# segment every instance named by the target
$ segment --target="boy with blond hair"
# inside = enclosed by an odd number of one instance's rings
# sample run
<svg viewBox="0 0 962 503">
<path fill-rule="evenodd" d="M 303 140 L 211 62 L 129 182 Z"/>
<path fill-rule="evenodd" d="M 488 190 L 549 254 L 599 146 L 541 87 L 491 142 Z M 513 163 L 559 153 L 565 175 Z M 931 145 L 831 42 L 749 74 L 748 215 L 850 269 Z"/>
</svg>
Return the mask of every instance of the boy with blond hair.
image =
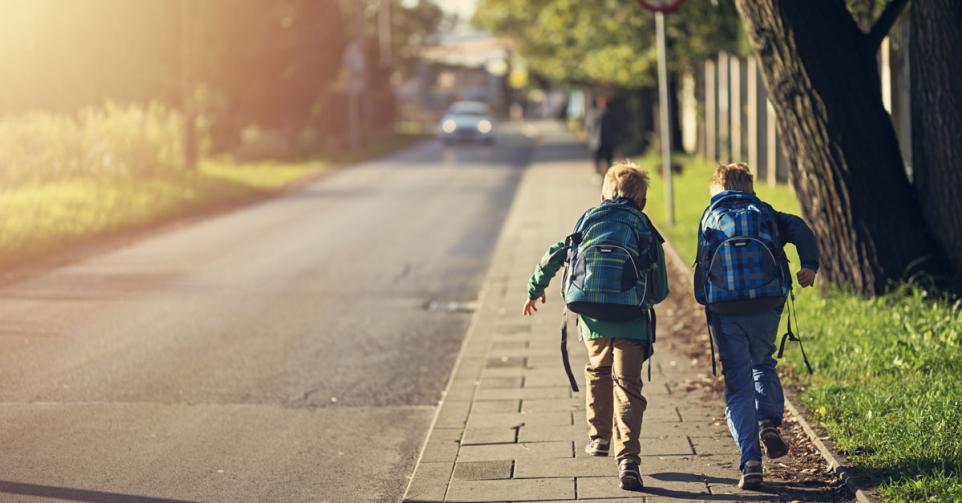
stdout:
<svg viewBox="0 0 962 503">
<path fill-rule="evenodd" d="M 802 219 L 794 215 L 779 212 L 756 197 L 753 184 L 753 175 L 745 163 L 718 165 L 710 182 L 711 201 L 700 222 L 695 278 L 695 298 L 705 306 L 710 338 L 719 351 L 725 383 L 726 416 L 730 431 L 741 452 L 739 488 L 756 489 L 762 485 L 761 442 L 769 459 L 787 455 L 788 448 L 777 429 L 783 418 L 784 400 L 782 387 L 776 371 L 775 342 L 780 318 L 787 298 L 791 293 L 792 282 L 783 248 L 787 242 L 795 245 L 801 260 L 801 269 L 797 274 L 798 283 L 803 287 L 812 286 L 819 265 L 817 245 L 812 231 Z"/>
<path fill-rule="evenodd" d="M 566 266 L 562 290 L 567 309 L 579 314 L 580 334 L 588 350 L 588 361 L 585 367 L 586 390 L 586 410 L 589 438 L 585 451 L 594 456 L 607 456 L 613 440 L 620 481 L 622 489 L 637 490 L 643 487 L 640 474 L 640 432 L 647 401 L 642 395 L 642 363 L 652 355 L 655 324 L 653 307 L 668 295 L 666 270 L 661 238 L 644 213 L 648 184 L 648 174 L 628 160 L 614 164 L 605 174 L 600 205 L 589 209 L 579 220 L 572 234 L 548 249 L 528 283 L 528 296 L 522 312 L 527 317 L 536 313 L 538 301 L 545 303 L 545 289 L 562 265 Z M 567 354 L 563 352 L 564 361 L 573 390 L 577 389 L 567 361 Z M 566 331 L 562 330 L 562 347 L 564 352 Z"/>
</svg>

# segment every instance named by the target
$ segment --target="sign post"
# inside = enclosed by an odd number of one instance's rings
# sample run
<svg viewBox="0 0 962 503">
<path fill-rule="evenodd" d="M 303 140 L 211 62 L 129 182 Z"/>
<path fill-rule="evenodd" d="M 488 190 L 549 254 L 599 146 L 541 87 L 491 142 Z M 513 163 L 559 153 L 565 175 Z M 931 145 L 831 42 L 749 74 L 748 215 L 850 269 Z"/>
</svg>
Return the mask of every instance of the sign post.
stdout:
<svg viewBox="0 0 962 503">
<path fill-rule="evenodd" d="M 674 196 L 671 163 L 670 103 L 668 96 L 666 50 L 664 20 L 664 14 L 678 9 L 685 0 L 637 0 L 642 7 L 655 12 L 657 47 L 659 95 L 660 135 L 662 154 L 662 171 L 665 183 L 666 219 L 670 226 L 675 225 Z"/>
</svg>

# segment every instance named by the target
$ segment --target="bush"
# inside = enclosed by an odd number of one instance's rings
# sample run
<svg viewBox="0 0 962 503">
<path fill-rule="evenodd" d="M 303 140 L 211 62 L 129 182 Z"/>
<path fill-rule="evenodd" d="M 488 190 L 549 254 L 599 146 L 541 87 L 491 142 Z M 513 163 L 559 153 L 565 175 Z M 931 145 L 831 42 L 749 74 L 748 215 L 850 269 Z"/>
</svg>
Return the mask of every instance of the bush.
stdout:
<svg viewBox="0 0 962 503">
<path fill-rule="evenodd" d="M 158 104 L 121 106 L 108 103 L 105 107 L 84 109 L 73 115 L 36 112 L 0 119 L 0 192 L 0 268 L 14 267 L 23 262 L 113 234 L 150 226 L 273 190 L 301 177 L 328 167 L 321 159 L 313 162 L 241 164 L 228 160 L 202 162 L 197 172 L 182 167 L 182 122 L 179 114 Z"/>
</svg>

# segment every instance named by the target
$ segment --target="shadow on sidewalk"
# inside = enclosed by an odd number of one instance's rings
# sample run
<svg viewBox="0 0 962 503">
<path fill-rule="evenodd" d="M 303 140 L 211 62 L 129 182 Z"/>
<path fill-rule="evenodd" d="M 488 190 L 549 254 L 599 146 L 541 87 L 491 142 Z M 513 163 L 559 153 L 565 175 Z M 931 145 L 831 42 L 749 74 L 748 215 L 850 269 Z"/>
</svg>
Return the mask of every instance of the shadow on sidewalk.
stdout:
<svg viewBox="0 0 962 503">
<path fill-rule="evenodd" d="M 651 473 L 649 477 L 659 481 L 692 483 L 705 482 L 712 488 L 713 494 L 696 493 L 652 487 L 646 487 L 643 492 L 650 494 L 666 497 L 710 501 L 770 501 L 774 499 L 780 501 L 814 501 L 821 502 L 846 501 L 850 499 L 843 485 L 834 486 L 809 482 L 797 482 L 769 481 L 764 483 L 762 489 L 744 492 L 736 488 L 738 480 L 733 478 L 706 476 L 697 474 L 676 472 Z M 714 493 L 721 489 L 723 493 Z"/>
</svg>

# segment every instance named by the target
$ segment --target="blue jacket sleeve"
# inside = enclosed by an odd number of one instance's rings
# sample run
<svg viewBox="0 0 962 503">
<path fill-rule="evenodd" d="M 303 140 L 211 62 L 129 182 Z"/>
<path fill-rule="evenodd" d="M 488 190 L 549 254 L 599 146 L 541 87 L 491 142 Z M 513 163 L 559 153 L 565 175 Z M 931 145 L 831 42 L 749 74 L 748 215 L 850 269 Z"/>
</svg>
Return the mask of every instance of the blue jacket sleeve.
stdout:
<svg viewBox="0 0 962 503">
<path fill-rule="evenodd" d="M 798 216 L 786 213 L 776 212 L 778 221 L 779 231 L 784 241 L 795 245 L 800 258 L 802 267 L 817 271 L 819 266 L 819 255 L 817 243 L 813 232 L 809 226 Z"/>
</svg>

